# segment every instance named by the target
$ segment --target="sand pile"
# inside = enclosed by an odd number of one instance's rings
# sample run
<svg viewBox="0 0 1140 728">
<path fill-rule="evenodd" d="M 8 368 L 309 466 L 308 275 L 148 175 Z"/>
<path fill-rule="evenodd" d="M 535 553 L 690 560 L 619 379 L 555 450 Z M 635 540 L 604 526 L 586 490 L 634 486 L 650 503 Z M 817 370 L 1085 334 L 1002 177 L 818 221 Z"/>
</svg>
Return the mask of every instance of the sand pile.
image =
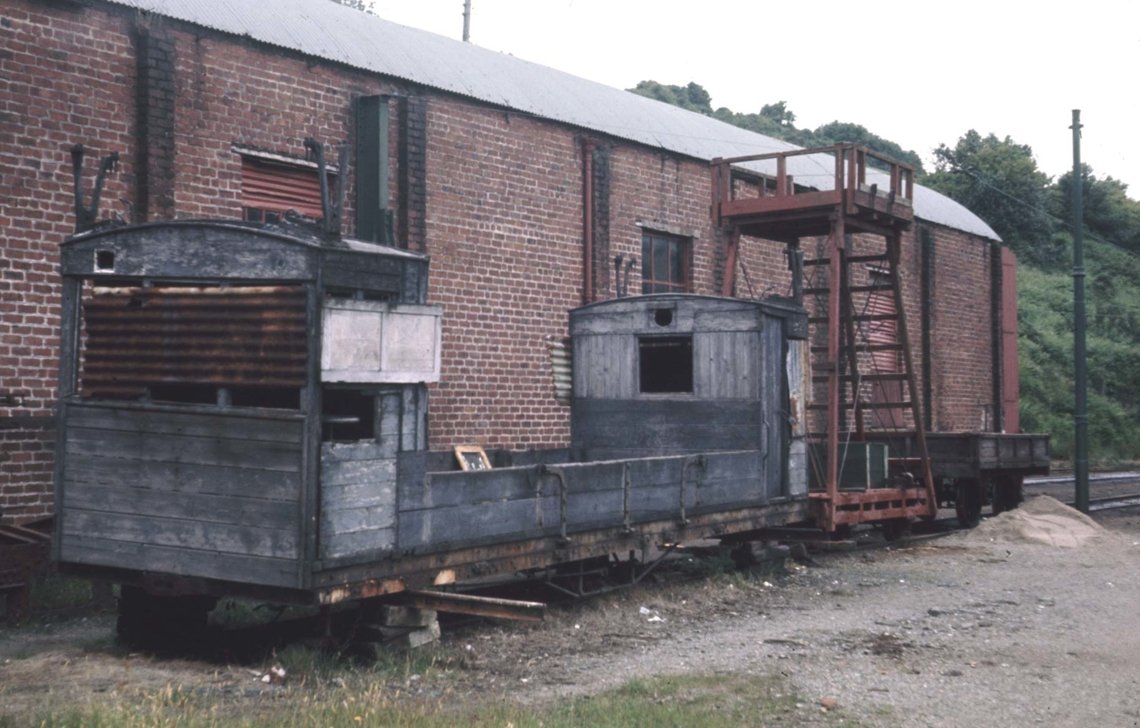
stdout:
<svg viewBox="0 0 1140 728">
<path fill-rule="evenodd" d="M 1105 529 L 1089 517 L 1049 496 L 1042 495 L 1027 499 L 1020 507 L 985 521 L 972 531 L 969 538 L 990 541 L 1015 542 L 1036 542 L 1062 548 L 1076 548 L 1104 537 L 1107 533 Z"/>
</svg>

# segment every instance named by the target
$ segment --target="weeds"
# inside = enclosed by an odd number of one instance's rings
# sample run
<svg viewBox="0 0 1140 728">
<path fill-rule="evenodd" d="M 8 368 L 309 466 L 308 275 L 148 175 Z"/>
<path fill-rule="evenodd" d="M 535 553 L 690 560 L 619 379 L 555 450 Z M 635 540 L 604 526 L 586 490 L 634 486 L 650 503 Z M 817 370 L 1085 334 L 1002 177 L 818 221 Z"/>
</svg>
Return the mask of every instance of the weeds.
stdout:
<svg viewBox="0 0 1140 728">
<path fill-rule="evenodd" d="M 822 712 L 796 695 L 781 676 L 722 675 L 668 676 L 634 680 L 618 689 L 590 697 L 564 701 L 540 707 L 520 705 L 507 699 L 466 701 L 446 694 L 430 699 L 402 694 L 369 670 L 341 671 L 338 678 L 320 685 L 291 686 L 240 701 L 229 695 L 184 690 L 173 685 L 128 702 L 87 710 L 71 709 L 27 723 L 0 716 L 0 727 L 31 725 L 46 728 L 163 728 L 168 725 L 183 728 L 258 728 L 283 725 L 318 728 L 357 728 L 361 726 L 408 726 L 412 728 L 451 728 L 462 725 L 477 728 L 568 728 L 586 725 L 601 728 L 636 726 L 714 728 L 744 725 L 794 725 L 809 721 L 812 725 L 837 726 L 857 725 L 840 711 Z M 409 670 L 413 659 L 401 669 Z"/>
</svg>

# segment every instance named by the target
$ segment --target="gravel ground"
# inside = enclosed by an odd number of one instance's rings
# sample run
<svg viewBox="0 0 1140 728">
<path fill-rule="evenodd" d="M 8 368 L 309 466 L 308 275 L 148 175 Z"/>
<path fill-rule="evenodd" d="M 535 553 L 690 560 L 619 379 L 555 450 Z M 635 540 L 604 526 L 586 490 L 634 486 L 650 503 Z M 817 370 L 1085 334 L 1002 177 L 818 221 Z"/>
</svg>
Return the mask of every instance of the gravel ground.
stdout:
<svg viewBox="0 0 1140 728">
<path fill-rule="evenodd" d="M 1046 497 L 1016 511 L 988 521 L 970 533 L 877 551 L 825 554 L 781 577 L 727 576 L 681 583 L 671 580 L 553 610 L 539 626 L 471 626 L 445 634 L 442 653 L 455 667 L 417 678 L 408 695 L 479 697 L 536 703 L 595 693 L 635 678 L 674 673 L 780 673 L 804 700 L 797 725 L 815 725 L 814 717 L 833 709 L 862 726 L 1140 726 L 1140 518 L 1123 511 L 1099 516 L 1103 528 Z M 222 690 L 231 699 L 258 699 L 259 689 L 249 667 L 128 655 L 108 647 L 110 620 L 98 619 L 43 628 L 0 631 L 0 718 L 47 704 L 88 703 L 169 684 Z"/>
<path fill-rule="evenodd" d="M 537 700 L 593 693 L 635 677 L 666 673 L 779 672 L 814 706 L 833 705 L 865 726 L 1140 726 L 1140 584 L 1136 577 L 1140 554 L 1140 528 L 1135 518 L 1114 515 L 1106 531 L 1049 498 L 1032 520 L 1021 511 L 990 520 L 970 533 L 885 551 L 829 555 L 769 585 L 718 580 L 682 589 L 643 590 L 559 617 L 540 628 L 478 635 L 471 650 L 493 655 L 482 668 L 483 679 L 514 681 L 513 696 Z M 1031 539 L 1044 534 L 1049 544 Z"/>
</svg>

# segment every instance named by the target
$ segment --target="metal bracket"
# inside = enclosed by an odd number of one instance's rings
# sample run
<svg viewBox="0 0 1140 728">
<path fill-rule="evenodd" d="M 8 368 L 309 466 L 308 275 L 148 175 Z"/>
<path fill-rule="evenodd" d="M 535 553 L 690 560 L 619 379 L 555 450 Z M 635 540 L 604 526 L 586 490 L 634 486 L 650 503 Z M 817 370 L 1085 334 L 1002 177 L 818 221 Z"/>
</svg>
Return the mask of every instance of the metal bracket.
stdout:
<svg viewBox="0 0 1140 728">
<path fill-rule="evenodd" d="M 99 225 L 97 218 L 101 196 L 106 177 L 109 173 L 117 169 L 119 162 L 119 152 L 113 152 L 102 158 L 92 194 L 90 206 L 85 206 L 82 185 L 83 163 L 86 151 L 82 144 L 75 144 L 71 150 L 73 169 L 74 191 L 74 206 L 76 219 L 75 232 L 78 233 L 95 228 Z"/>
<path fill-rule="evenodd" d="M 699 489 L 703 480 L 703 476 L 707 463 L 706 457 L 703 453 L 695 456 L 690 456 L 685 459 L 683 463 L 680 483 L 679 522 L 683 525 L 687 525 L 689 521 L 686 514 L 687 474 L 690 467 L 697 466 L 700 468 L 700 473 L 696 480 L 695 485 Z"/>
<path fill-rule="evenodd" d="M 318 167 L 323 219 L 322 230 L 327 239 L 337 240 L 341 237 L 343 209 L 347 185 L 346 181 L 348 154 L 348 143 L 338 144 L 338 166 L 339 174 L 337 188 L 337 200 L 333 203 L 328 186 L 327 167 L 324 154 L 324 145 L 310 137 L 304 140 L 304 146 L 313 155 Z"/>
</svg>

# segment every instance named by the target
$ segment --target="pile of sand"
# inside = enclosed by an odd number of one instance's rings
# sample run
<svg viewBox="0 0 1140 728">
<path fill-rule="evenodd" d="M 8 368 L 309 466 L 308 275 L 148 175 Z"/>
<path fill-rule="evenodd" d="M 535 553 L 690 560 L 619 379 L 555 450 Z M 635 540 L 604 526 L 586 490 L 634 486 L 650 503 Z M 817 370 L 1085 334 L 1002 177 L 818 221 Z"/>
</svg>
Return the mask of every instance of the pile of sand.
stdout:
<svg viewBox="0 0 1140 728">
<path fill-rule="evenodd" d="M 1106 536 L 1107 531 L 1088 516 L 1049 496 L 1042 495 L 1027 499 L 1019 508 L 1005 512 L 982 523 L 970 534 L 969 538 L 987 541 L 1016 542 L 1035 542 L 1061 548 L 1077 548 Z"/>
</svg>

